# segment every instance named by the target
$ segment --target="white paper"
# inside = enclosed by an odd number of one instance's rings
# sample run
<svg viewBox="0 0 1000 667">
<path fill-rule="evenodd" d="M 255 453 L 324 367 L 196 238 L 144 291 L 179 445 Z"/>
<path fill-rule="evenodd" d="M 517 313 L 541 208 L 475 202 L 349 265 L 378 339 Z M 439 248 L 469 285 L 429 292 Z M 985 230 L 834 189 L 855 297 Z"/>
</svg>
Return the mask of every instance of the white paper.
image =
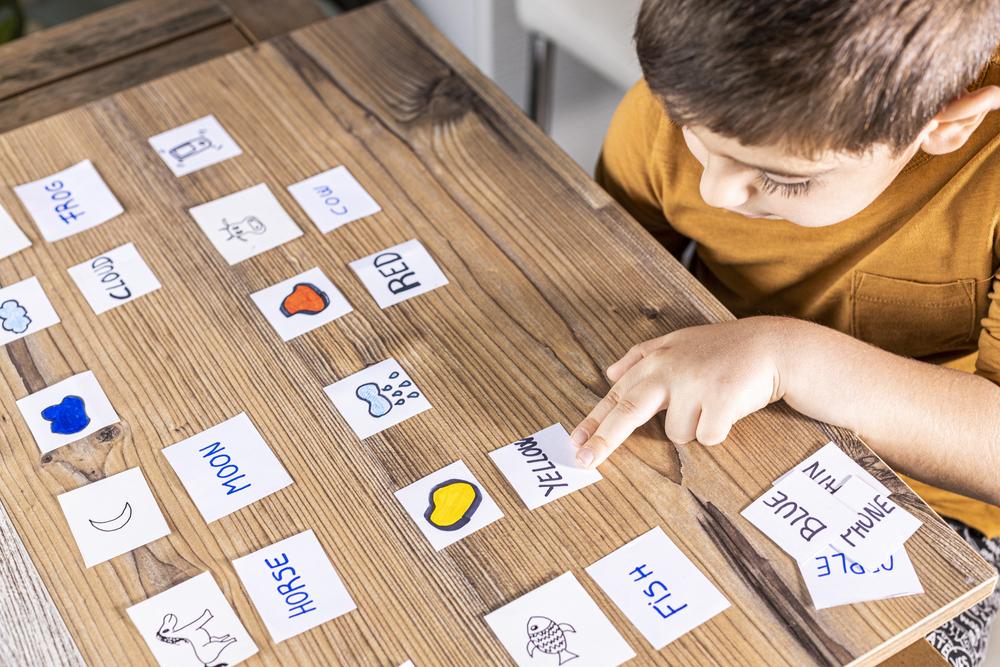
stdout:
<svg viewBox="0 0 1000 667">
<path fill-rule="evenodd" d="M 292 479 L 246 414 L 242 413 L 196 435 L 162 450 L 206 522 L 210 523 L 292 484 Z"/>
<path fill-rule="evenodd" d="M 89 159 L 45 178 L 15 187 L 15 192 L 31 216 L 42 235 L 49 242 L 54 242 L 99 225 L 121 214 L 124 210 Z"/>
<path fill-rule="evenodd" d="M 17 225 L 3 206 L 0 206 L 0 259 L 10 256 L 31 246 L 31 241 Z"/>
<path fill-rule="evenodd" d="M 70 268 L 68 272 L 96 314 L 100 314 L 159 289 L 161 285 L 132 242 L 128 243 L 104 254 Z"/>
<path fill-rule="evenodd" d="M 302 231 L 288 215 L 266 184 L 260 184 L 189 209 L 190 214 L 226 261 L 232 265 L 279 246 L 302 235 Z"/>
<path fill-rule="evenodd" d="M 528 509 L 532 510 L 601 480 L 603 476 L 595 469 L 580 468 L 575 459 L 576 450 L 570 441 L 569 435 L 561 424 L 555 424 L 534 434 L 491 452 L 490 456 L 524 502 Z"/>
<path fill-rule="evenodd" d="M 730 603 L 658 526 L 586 568 L 587 572 L 640 631 L 655 649 L 660 649 L 728 608 Z"/>
<path fill-rule="evenodd" d="M 355 609 L 355 604 L 312 530 L 308 530 L 232 561 L 237 573 L 274 641 L 279 643 Z"/>
<path fill-rule="evenodd" d="M 571 572 L 568 572 L 485 616 L 485 620 L 515 662 L 520 667 L 556 667 L 567 663 L 575 667 L 615 667 L 635 657 L 634 651 L 619 633 Z"/>
<path fill-rule="evenodd" d="M 854 520 L 845 530 L 832 536 L 830 543 L 836 551 L 845 553 L 853 560 L 872 570 L 883 562 L 887 554 L 895 553 L 916 530 L 922 525 L 921 521 L 891 500 L 882 490 L 872 487 L 858 477 L 849 477 L 844 482 L 835 497 L 856 512 Z"/>
<path fill-rule="evenodd" d="M 792 473 L 797 472 L 807 477 L 834 495 L 846 479 L 850 477 L 858 477 L 869 485 L 878 489 L 887 497 L 891 494 L 890 490 L 844 452 L 835 443 L 830 442 L 812 454 L 794 468 L 783 475 L 774 482 L 776 484 Z"/>
<path fill-rule="evenodd" d="M 87 371 L 68 378 L 17 401 L 17 405 L 42 454 L 79 440 L 107 426 L 117 423 L 120 419 L 92 371 Z"/>
<path fill-rule="evenodd" d="M 204 572 L 157 595 L 128 608 L 127 613 L 161 667 L 189 666 L 194 667 L 221 665 L 233 666 L 257 653 L 258 649 L 209 572 Z"/>
<path fill-rule="evenodd" d="M 463 461 L 457 461 L 395 492 L 395 496 L 436 551 L 440 550 L 503 517 L 503 513 Z"/>
<path fill-rule="evenodd" d="M 349 263 L 351 267 L 377 303 L 383 309 L 448 284 L 448 280 L 424 246 L 417 240 L 411 240 Z"/>
<path fill-rule="evenodd" d="M 241 154 L 241 149 L 213 115 L 209 115 L 148 138 L 149 143 L 176 176 L 182 176 Z"/>
<path fill-rule="evenodd" d="M 904 547 L 872 568 L 866 568 L 831 547 L 818 555 L 800 562 L 799 567 L 816 609 L 823 609 L 835 606 L 923 593 L 923 588 Z"/>
<path fill-rule="evenodd" d="M 395 359 L 390 358 L 366 368 L 325 388 L 326 393 L 336 408 L 360 439 L 366 438 L 427 410 L 431 407 L 423 393 Z"/>
<path fill-rule="evenodd" d="M 326 233 L 355 220 L 380 212 L 381 208 L 344 166 L 339 166 L 287 187 L 289 192 L 307 214 L 321 232 Z"/>
<path fill-rule="evenodd" d="M 152 493 L 140 469 L 136 467 L 59 495 L 58 500 L 87 568 L 137 548 L 169 534 L 170 530 Z"/>
<path fill-rule="evenodd" d="M 286 342 L 326 324 L 352 311 L 352 307 L 344 296 L 319 268 L 315 268 L 252 294 L 251 298 L 281 338 Z"/>
<path fill-rule="evenodd" d="M 32 277 L 0 289 L 0 346 L 58 324 L 60 320 L 37 278 Z"/>
</svg>

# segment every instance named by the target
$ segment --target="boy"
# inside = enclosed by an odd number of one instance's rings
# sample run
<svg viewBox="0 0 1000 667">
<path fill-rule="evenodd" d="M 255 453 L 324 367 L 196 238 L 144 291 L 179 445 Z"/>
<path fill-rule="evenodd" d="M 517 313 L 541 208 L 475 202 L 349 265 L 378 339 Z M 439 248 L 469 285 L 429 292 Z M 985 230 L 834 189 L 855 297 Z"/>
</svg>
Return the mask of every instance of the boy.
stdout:
<svg viewBox="0 0 1000 667">
<path fill-rule="evenodd" d="M 693 240 L 698 244 L 692 271 L 741 320 L 681 330 L 635 346 L 606 372 L 614 387 L 572 434 L 581 465 L 597 466 L 637 427 L 664 410 L 666 436 L 674 443 L 720 444 L 735 421 L 781 398 L 806 415 L 857 431 L 891 466 L 920 480 L 912 486 L 995 565 L 1000 558 L 1000 373 L 1000 113 L 1000 58 L 1000 0 L 644 0 L 634 38 L 645 78 L 628 93 L 611 124 L 597 174 L 604 187 L 677 256 Z M 934 645 L 955 663 L 980 658 L 1000 596 L 997 592 L 977 610 L 931 635 Z"/>
</svg>

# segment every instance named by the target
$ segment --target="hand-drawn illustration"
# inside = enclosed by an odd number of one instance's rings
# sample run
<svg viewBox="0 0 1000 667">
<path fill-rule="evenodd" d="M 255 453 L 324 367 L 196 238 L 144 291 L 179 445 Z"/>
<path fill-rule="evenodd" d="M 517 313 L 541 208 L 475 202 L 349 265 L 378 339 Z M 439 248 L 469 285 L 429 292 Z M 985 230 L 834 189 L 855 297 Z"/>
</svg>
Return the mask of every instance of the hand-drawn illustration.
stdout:
<svg viewBox="0 0 1000 667">
<path fill-rule="evenodd" d="M 481 504 L 482 495 L 478 487 L 473 483 L 459 479 L 450 479 L 434 486 L 429 493 L 428 506 L 423 516 L 431 525 L 440 530 L 449 531 L 456 531 L 467 525 Z"/>
<path fill-rule="evenodd" d="M 111 519 L 103 521 L 96 521 L 92 519 L 87 520 L 96 529 L 105 532 L 113 532 L 121 529 L 130 522 L 133 515 L 131 503 L 127 502 L 119 515 Z"/>
<path fill-rule="evenodd" d="M 64 435 L 71 435 L 81 432 L 90 424 L 91 420 L 87 413 L 85 402 L 81 397 L 74 395 L 67 395 L 58 403 L 44 408 L 41 412 L 41 417 L 45 420 L 50 422 L 50 428 L 52 433 Z"/>
<path fill-rule="evenodd" d="M 210 609 L 206 609 L 198 618 L 183 626 L 177 628 L 178 618 L 173 614 L 169 613 L 164 616 L 160 629 L 156 632 L 156 637 L 162 642 L 169 644 L 186 644 L 190 646 L 200 664 L 206 667 L 223 667 L 229 663 L 219 661 L 220 654 L 232 644 L 236 643 L 237 639 L 228 634 L 219 637 L 213 636 L 205 627 L 214 617 Z"/>
<path fill-rule="evenodd" d="M 535 649 L 544 654 L 557 656 L 560 666 L 580 656 L 568 651 L 568 644 L 566 636 L 567 632 L 576 633 L 575 628 L 567 623 L 557 623 L 551 619 L 541 616 L 531 616 L 527 623 L 527 630 L 528 640 L 526 648 L 529 657 L 534 658 Z"/>
<path fill-rule="evenodd" d="M 26 310 L 16 299 L 10 299 L 0 304 L 0 321 L 4 330 L 17 334 L 22 334 L 26 332 L 32 321 L 28 315 Z"/>
<path fill-rule="evenodd" d="M 208 130 L 203 128 L 199 132 L 198 136 L 193 137 L 186 141 L 181 142 L 166 150 L 159 150 L 161 154 L 166 152 L 176 162 L 178 167 L 182 167 L 185 160 L 211 149 L 221 150 L 224 146 L 213 143 L 206 135 Z"/>
<path fill-rule="evenodd" d="M 263 235 L 267 230 L 266 226 L 258 217 L 249 215 L 235 222 L 230 222 L 223 217 L 223 225 L 220 229 L 230 235 L 224 240 L 229 241 L 235 239 L 246 243 L 246 236 L 251 234 L 256 235 Z"/>
<path fill-rule="evenodd" d="M 281 301 L 280 312 L 286 317 L 291 317 L 298 314 L 307 315 L 315 315 L 324 311 L 330 305 L 330 297 L 313 283 L 301 282 L 296 284 L 291 292 Z"/>
<path fill-rule="evenodd" d="M 359 386 L 355 393 L 358 398 L 368 404 L 368 411 L 371 416 L 377 418 L 383 417 L 391 411 L 393 405 L 400 406 L 404 405 L 407 399 L 417 399 L 421 394 L 415 389 L 405 394 L 405 390 L 414 385 L 408 378 L 394 387 L 392 382 L 388 382 L 382 387 L 375 383 L 365 383 Z M 400 377 L 400 372 L 394 370 L 389 376 L 388 380 L 393 381 Z"/>
</svg>

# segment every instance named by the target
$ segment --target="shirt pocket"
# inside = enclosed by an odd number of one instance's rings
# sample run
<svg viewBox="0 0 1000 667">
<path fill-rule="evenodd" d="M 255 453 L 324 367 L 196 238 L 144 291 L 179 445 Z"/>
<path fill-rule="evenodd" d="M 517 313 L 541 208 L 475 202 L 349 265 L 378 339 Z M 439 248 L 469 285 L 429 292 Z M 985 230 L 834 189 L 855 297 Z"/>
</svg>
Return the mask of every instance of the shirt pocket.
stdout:
<svg viewBox="0 0 1000 667">
<path fill-rule="evenodd" d="M 896 354 L 911 357 L 923 357 L 933 354 L 974 350 L 978 332 L 979 314 L 977 304 L 978 280 L 970 278 L 940 283 L 930 283 L 890 277 L 859 271 L 853 274 L 851 332 L 853 336 Z"/>
</svg>

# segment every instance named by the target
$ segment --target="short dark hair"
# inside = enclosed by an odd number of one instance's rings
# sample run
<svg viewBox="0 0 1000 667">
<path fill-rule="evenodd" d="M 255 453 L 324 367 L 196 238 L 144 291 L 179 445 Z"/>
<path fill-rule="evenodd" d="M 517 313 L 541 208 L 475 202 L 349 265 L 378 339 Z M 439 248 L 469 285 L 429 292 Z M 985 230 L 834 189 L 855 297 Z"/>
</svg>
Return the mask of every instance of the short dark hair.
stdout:
<svg viewBox="0 0 1000 667">
<path fill-rule="evenodd" d="M 645 80 L 677 124 L 698 125 L 747 145 L 783 144 L 807 156 L 829 149 L 861 154 L 877 144 L 887 144 L 897 151 L 914 142 L 920 131 L 946 104 L 960 96 L 991 58 L 1000 40 L 1000 0 L 643 0 L 634 39 Z"/>
</svg>

